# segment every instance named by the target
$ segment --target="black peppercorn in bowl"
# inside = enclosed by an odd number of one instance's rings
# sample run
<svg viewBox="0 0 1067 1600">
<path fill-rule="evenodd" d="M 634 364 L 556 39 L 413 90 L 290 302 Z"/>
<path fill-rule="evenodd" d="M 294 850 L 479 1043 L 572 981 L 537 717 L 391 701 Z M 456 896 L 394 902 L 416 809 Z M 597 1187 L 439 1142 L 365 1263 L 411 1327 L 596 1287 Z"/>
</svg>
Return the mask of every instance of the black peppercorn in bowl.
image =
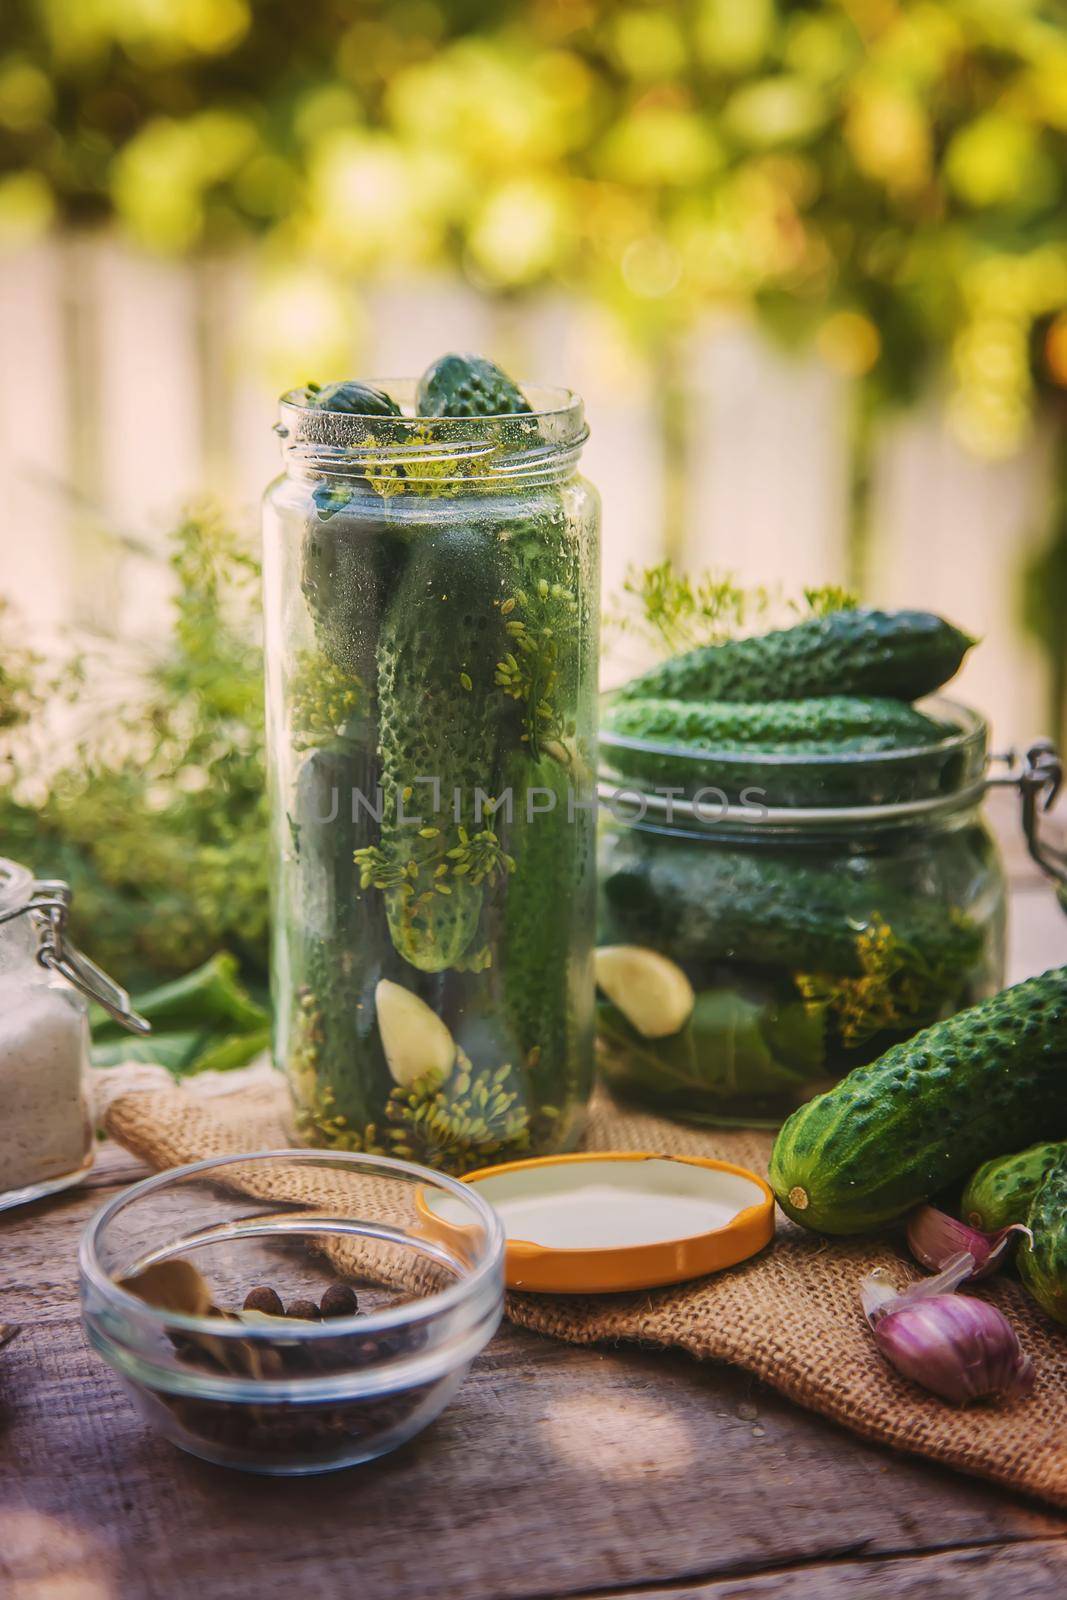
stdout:
<svg viewBox="0 0 1067 1600">
<path fill-rule="evenodd" d="M 283 1150 L 206 1160 L 140 1182 L 101 1209 L 82 1236 L 80 1270 L 83 1319 L 92 1347 L 111 1365 L 142 1414 L 179 1447 L 213 1462 L 266 1474 L 289 1475 L 326 1471 L 370 1460 L 403 1444 L 438 1416 L 499 1324 L 503 1306 L 504 1232 L 493 1210 L 474 1190 L 448 1177 L 400 1160 L 363 1155 Z M 443 1239 L 430 1223 L 434 1202 L 445 1198 L 464 1223 Z"/>
</svg>

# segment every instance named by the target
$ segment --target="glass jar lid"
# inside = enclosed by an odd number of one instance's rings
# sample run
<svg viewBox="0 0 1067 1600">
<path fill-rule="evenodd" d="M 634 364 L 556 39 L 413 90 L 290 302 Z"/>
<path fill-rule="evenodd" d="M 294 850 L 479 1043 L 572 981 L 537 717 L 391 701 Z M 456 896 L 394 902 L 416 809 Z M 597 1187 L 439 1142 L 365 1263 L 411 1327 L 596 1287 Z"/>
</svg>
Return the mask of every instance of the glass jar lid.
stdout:
<svg viewBox="0 0 1067 1600">
<path fill-rule="evenodd" d="M 724 824 L 744 828 L 786 828 L 890 823 L 973 805 L 983 794 L 988 753 L 988 724 L 976 710 L 936 696 L 922 703 L 921 709 L 945 729 L 943 737 L 925 744 L 887 750 L 848 749 L 820 752 L 767 751 L 736 745 L 723 749 L 639 738 L 602 730 L 599 745 L 599 792 L 601 804 L 621 822 L 647 826 L 668 825 L 699 830 Z M 602 702 L 610 707 L 615 697 L 609 693 Z"/>
</svg>

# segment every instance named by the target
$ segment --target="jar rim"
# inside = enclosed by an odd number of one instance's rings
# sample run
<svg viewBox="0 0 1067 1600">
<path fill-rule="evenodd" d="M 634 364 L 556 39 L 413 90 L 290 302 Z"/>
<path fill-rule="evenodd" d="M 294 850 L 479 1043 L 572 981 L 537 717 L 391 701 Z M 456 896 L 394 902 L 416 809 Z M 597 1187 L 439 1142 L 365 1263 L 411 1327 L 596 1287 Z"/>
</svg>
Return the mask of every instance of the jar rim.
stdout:
<svg viewBox="0 0 1067 1600">
<path fill-rule="evenodd" d="M 385 493 L 401 492 L 407 483 L 534 481 L 559 478 L 575 465 L 589 432 L 581 397 L 566 388 L 523 384 L 532 411 L 469 417 L 424 417 L 413 412 L 417 384 L 415 379 L 387 379 L 374 382 L 403 408 L 400 416 L 384 416 L 330 411 L 304 404 L 306 389 L 293 389 L 281 396 L 275 431 L 280 438 L 287 471 L 319 476 L 366 476 Z"/>
<path fill-rule="evenodd" d="M 722 752 L 710 746 L 698 749 L 601 731 L 598 793 L 602 809 L 610 809 L 619 825 L 661 829 L 674 823 L 685 831 L 710 832 L 714 826 L 736 827 L 749 832 L 849 826 L 875 826 L 934 817 L 975 805 L 984 793 L 989 728 L 987 720 L 976 708 L 936 695 L 920 703 L 953 726 L 942 740 L 884 751 L 843 751 L 814 755 L 733 748 Z M 856 804 L 724 805 L 714 819 L 705 816 L 691 798 L 678 798 L 644 778 L 613 774 L 609 764 L 612 749 L 671 761 L 671 776 L 681 782 L 688 764 L 694 772 L 712 762 L 721 774 L 724 791 L 731 781 L 731 772 L 743 771 L 746 791 L 767 794 L 760 786 L 760 773 L 802 770 L 816 781 L 872 770 L 889 777 L 920 760 L 929 761 L 940 779 L 938 792 L 916 798 Z M 641 816 L 630 820 L 608 802 L 631 796 L 641 803 Z M 952 775 L 953 783 L 945 784 L 945 775 Z"/>
<path fill-rule="evenodd" d="M 743 806 L 725 806 L 716 818 L 704 820 L 692 803 L 601 781 L 597 784 L 600 809 L 609 811 L 618 824 L 648 831 L 710 835 L 718 828 L 734 828 L 747 833 L 817 830 L 843 827 L 858 828 L 921 821 L 954 814 L 980 803 L 988 786 L 984 777 L 964 789 L 926 799 L 847 807 L 764 807 L 758 810 Z M 635 820 L 620 816 L 612 802 L 631 795 L 647 802 L 646 813 Z"/>
</svg>

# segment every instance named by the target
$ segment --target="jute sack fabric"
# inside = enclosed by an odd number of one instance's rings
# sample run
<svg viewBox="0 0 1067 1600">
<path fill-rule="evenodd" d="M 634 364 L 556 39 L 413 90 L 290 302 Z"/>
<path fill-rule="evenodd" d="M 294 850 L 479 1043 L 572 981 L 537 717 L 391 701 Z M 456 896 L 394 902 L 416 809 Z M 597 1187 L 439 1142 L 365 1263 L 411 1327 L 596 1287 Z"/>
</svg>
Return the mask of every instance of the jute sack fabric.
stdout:
<svg viewBox="0 0 1067 1600">
<path fill-rule="evenodd" d="M 1015 1281 L 1000 1277 L 975 1291 L 1002 1307 L 1038 1368 L 1035 1392 L 1023 1402 L 955 1410 L 899 1378 L 878 1356 L 858 1299 L 862 1280 L 874 1266 L 888 1267 L 902 1284 L 909 1270 L 890 1241 L 833 1241 L 809 1234 L 781 1218 L 773 1248 L 732 1270 L 679 1286 L 649 1292 L 582 1297 L 511 1294 L 507 1316 L 524 1327 L 574 1343 L 630 1341 L 683 1348 L 697 1358 L 722 1360 L 744 1367 L 798 1403 L 875 1440 L 1067 1507 L 1067 1333 L 1045 1318 Z M 185 1087 L 118 1093 L 105 1112 L 105 1125 L 115 1139 L 157 1169 L 219 1155 L 285 1146 L 285 1097 L 282 1082 L 266 1075 L 230 1094 L 205 1096 Z M 719 1157 L 765 1174 L 772 1137 L 754 1130 L 697 1130 L 624 1109 L 600 1095 L 593 1105 L 586 1142 L 590 1149 L 640 1149 L 660 1153 Z M 293 1200 L 317 1200 L 306 1168 L 294 1177 Z"/>
</svg>

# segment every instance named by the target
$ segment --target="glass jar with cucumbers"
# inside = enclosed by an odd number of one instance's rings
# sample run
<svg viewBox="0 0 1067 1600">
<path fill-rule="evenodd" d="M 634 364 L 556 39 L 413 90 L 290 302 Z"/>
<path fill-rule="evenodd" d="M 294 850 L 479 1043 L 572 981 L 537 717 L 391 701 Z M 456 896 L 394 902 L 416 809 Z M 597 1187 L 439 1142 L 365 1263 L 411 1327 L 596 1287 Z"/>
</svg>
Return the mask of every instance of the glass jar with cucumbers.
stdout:
<svg viewBox="0 0 1067 1600">
<path fill-rule="evenodd" d="M 581 401 L 567 391 L 519 387 L 488 360 L 452 354 L 437 361 L 419 380 L 376 387 L 352 381 L 286 394 L 278 427 L 286 467 L 265 501 L 265 602 L 275 895 L 273 984 L 277 1057 L 291 1084 L 296 1135 L 303 1143 L 414 1159 L 456 1174 L 496 1161 L 569 1148 L 579 1138 L 592 1076 L 599 513 L 596 493 L 576 470 L 587 431 Z"/>
<path fill-rule="evenodd" d="M 1003 982 L 1005 897 L 1002 865 L 981 809 L 991 774 L 986 723 L 973 710 L 933 696 L 956 672 L 973 641 L 945 620 L 926 613 L 855 609 L 811 617 L 790 628 L 697 649 L 670 659 L 605 698 L 600 747 L 601 845 L 597 970 L 599 1063 L 613 1091 L 674 1116 L 720 1124 L 775 1125 L 798 1105 L 899 1040 L 997 990 Z M 1034 796 L 1055 782 L 1055 754 L 1040 746 L 1025 771 L 1002 776 L 1021 785 L 1032 843 Z"/>
</svg>

